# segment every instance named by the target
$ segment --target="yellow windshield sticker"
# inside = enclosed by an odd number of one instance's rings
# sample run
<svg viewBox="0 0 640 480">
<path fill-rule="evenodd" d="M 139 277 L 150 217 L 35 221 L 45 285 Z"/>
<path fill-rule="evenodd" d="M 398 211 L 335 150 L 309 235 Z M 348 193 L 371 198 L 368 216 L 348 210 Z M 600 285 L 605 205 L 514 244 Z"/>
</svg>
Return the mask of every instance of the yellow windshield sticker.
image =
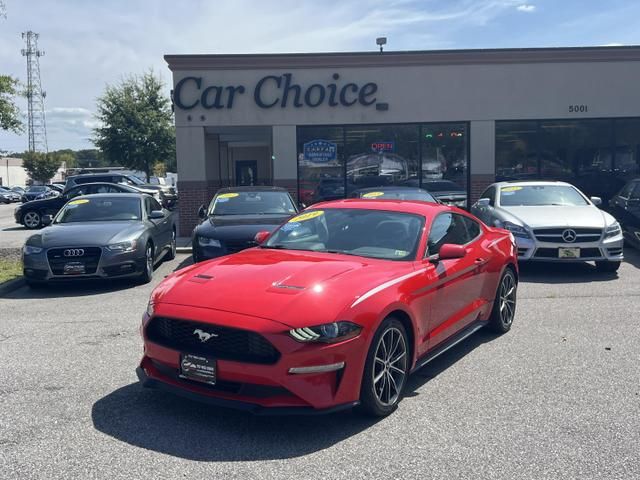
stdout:
<svg viewBox="0 0 640 480">
<path fill-rule="evenodd" d="M 69 201 L 69 205 L 76 205 L 89 203 L 89 200 L 87 199 L 77 199 L 79 200 L 74 200 L 70 202 Z"/>
<path fill-rule="evenodd" d="M 382 196 L 386 193 L 377 191 L 378 192 L 369 192 L 363 195 L 362 198 L 374 198 Z"/>
<path fill-rule="evenodd" d="M 501 192 L 512 192 L 517 191 L 522 189 L 524 187 L 518 186 L 512 186 L 510 187 L 505 187 L 501 188 Z"/>
<path fill-rule="evenodd" d="M 320 216 L 324 214 L 324 211 L 320 210 L 316 210 L 316 211 L 307 212 L 297 216 L 289 220 L 289 223 L 306 221 Z"/>
<path fill-rule="evenodd" d="M 234 198 L 239 196 L 239 193 L 225 193 L 224 194 L 220 194 L 217 198 L 219 199 Z"/>
<path fill-rule="evenodd" d="M 394 255 L 400 257 L 402 257 L 408 255 L 409 253 L 408 251 L 400 250 L 395 250 Z"/>
</svg>

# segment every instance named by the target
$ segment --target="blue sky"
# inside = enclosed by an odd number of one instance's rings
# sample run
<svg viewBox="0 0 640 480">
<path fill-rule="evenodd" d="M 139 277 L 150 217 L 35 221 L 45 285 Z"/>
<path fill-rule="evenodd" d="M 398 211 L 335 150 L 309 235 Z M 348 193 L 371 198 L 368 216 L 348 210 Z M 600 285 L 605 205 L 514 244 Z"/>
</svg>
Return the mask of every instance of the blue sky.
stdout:
<svg viewBox="0 0 640 480">
<path fill-rule="evenodd" d="M 388 36 L 387 50 L 407 50 L 614 45 L 640 44 L 640 30 L 636 27 L 640 12 L 640 2 L 613 0 L 606 1 L 580 0 L 420 0 L 208 0 L 5 0 L 7 19 L 0 18 L 0 72 L 26 80 L 26 62 L 19 52 L 23 45 L 20 33 L 29 29 L 40 33 L 40 49 L 46 51 L 40 62 L 43 88 L 47 93 L 46 102 L 49 148 L 91 148 L 91 128 L 96 125 L 93 115 L 96 100 L 107 84 L 118 82 L 123 76 L 153 68 L 168 84 L 171 75 L 162 58 L 165 53 L 236 53 L 350 51 L 374 50 L 376 36 Z M 27 136 L 0 132 L 0 151 L 23 151 L 27 145 Z M 26 112 L 26 101 L 20 100 L 21 109 Z"/>
</svg>

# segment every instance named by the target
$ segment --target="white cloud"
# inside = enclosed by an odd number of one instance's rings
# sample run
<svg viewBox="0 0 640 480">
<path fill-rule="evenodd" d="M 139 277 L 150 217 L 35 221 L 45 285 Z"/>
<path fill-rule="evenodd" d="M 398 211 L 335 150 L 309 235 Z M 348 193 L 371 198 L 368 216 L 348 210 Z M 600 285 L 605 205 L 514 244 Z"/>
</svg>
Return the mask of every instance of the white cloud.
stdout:
<svg viewBox="0 0 640 480">
<path fill-rule="evenodd" d="M 530 13 L 535 11 L 536 10 L 536 6 L 532 4 L 520 4 L 522 5 L 518 5 L 516 8 L 518 11 L 523 12 Z"/>
</svg>

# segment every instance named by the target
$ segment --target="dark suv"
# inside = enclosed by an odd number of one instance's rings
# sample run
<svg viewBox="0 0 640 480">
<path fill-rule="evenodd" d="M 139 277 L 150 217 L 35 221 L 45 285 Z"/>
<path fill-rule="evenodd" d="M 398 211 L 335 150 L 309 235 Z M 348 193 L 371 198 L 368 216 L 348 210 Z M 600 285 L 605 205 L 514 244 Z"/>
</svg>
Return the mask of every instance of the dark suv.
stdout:
<svg viewBox="0 0 640 480">
<path fill-rule="evenodd" d="M 133 186 L 144 193 L 153 194 L 154 192 L 158 193 L 160 202 L 164 208 L 173 208 L 177 202 L 177 195 L 174 187 L 163 185 L 154 185 L 146 183 L 137 177 L 121 173 L 113 172 L 103 173 L 81 174 L 68 177 L 65 186 L 65 192 L 74 187 L 80 184 L 101 182 L 106 183 L 123 184 Z"/>
</svg>

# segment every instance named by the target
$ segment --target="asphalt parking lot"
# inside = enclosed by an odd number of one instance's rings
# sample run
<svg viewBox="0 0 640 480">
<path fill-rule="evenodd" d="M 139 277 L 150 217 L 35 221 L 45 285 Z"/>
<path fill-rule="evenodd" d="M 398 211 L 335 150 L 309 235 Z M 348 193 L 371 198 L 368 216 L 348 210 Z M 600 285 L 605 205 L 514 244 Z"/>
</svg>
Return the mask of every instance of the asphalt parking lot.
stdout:
<svg viewBox="0 0 640 480">
<path fill-rule="evenodd" d="M 25 287 L 0 298 L 0 478 L 12 479 L 257 478 L 330 478 L 627 479 L 640 478 L 640 252 L 630 250 L 617 276 L 598 274 L 591 265 L 535 266 L 523 268 L 513 331 L 499 338 L 480 331 L 412 376 L 406 397 L 392 416 L 376 421 L 348 413 L 317 417 L 255 417 L 239 412 L 217 409 L 139 388 L 134 371 L 141 353 L 140 317 L 154 284 L 186 260 L 185 254 L 158 268 L 153 284 L 138 287 L 128 283 L 92 284 L 32 291 Z"/>
<path fill-rule="evenodd" d="M 34 232 L 16 223 L 13 215 L 16 208 L 22 204 L 18 203 L 13 203 L 9 204 L 0 204 L 0 248 L 13 248 L 20 249 L 26 240 Z"/>
</svg>

